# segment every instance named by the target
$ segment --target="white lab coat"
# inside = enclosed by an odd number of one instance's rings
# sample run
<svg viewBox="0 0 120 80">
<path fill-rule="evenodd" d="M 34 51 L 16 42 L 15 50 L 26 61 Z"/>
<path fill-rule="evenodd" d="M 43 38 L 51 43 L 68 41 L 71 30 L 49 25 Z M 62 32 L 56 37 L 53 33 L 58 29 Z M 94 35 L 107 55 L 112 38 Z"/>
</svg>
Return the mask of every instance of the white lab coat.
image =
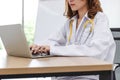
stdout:
<svg viewBox="0 0 120 80">
<path fill-rule="evenodd" d="M 94 20 L 94 29 L 90 35 L 86 41 L 86 39 L 89 33 L 90 27 L 91 26 L 90 24 L 88 25 L 87 26 L 83 33 L 82 32 L 83 28 L 83 24 L 87 21 L 86 20 L 90 19 L 87 14 L 83 17 L 80 24 L 79 25 L 77 31 L 76 29 L 77 17 L 75 16 L 72 18 L 66 21 L 64 27 L 62 27 L 60 31 L 59 31 L 55 34 L 50 37 L 49 38 L 46 42 L 46 43 L 50 45 L 50 55 L 54 55 L 67 56 L 87 56 L 96 58 L 102 60 L 107 61 L 111 63 L 113 63 L 113 61 L 115 53 L 116 46 L 114 41 L 113 37 L 109 28 L 109 25 L 108 20 L 105 14 L 101 12 L 98 12 L 95 17 Z M 70 42 L 68 42 L 68 38 L 70 33 L 69 23 L 71 19 L 74 20 L 72 28 L 72 36 L 70 40 Z M 91 78 L 91 77 L 96 80 L 99 80 L 98 75 L 96 76 L 84 76 L 87 78 Z M 57 77 L 58 78 L 54 78 L 54 80 L 69 80 L 64 77 L 65 78 L 61 78 Z M 77 76 L 76 79 L 72 79 L 74 80 L 91 80 L 89 79 L 83 79 L 83 76 L 81 79 L 77 79 L 79 78 Z"/>
</svg>

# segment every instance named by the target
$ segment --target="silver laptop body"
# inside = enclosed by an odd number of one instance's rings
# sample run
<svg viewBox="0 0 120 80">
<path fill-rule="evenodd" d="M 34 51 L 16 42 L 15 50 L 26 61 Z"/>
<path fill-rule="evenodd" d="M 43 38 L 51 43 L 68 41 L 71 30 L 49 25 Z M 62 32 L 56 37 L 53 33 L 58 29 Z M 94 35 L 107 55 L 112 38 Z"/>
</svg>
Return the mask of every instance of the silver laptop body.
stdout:
<svg viewBox="0 0 120 80">
<path fill-rule="evenodd" d="M 40 56 L 32 55 L 32 52 L 31 54 L 30 50 L 28 46 L 26 38 L 24 32 L 24 28 L 19 24 L 11 24 L 13 25 L 8 25 L 0 26 L 0 36 L 2 40 L 4 46 L 8 55 L 17 56 L 22 57 L 35 58 L 40 57 L 44 57 L 46 56 L 42 56 L 38 55 Z"/>
</svg>

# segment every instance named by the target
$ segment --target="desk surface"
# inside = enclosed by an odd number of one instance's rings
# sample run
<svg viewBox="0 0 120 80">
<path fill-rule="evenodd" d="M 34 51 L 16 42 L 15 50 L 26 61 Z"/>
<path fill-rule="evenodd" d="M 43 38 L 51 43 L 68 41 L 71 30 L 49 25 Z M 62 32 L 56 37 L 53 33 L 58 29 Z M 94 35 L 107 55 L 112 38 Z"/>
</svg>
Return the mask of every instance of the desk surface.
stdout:
<svg viewBox="0 0 120 80">
<path fill-rule="evenodd" d="M 44 73 L 65 72 L 70 72 L 91 71 L 95 71 L 108 70 L 112 70 L 112 64 L 99 60 L 89 57 L 55 57 L 41 58 L 35 59 L 23 58 L 11 56 L 5 55 L 7 54 L 3 51 L 0 51 L 0 75 L 18 74 L 23 74 L 40 73 Z"/>
</svg>

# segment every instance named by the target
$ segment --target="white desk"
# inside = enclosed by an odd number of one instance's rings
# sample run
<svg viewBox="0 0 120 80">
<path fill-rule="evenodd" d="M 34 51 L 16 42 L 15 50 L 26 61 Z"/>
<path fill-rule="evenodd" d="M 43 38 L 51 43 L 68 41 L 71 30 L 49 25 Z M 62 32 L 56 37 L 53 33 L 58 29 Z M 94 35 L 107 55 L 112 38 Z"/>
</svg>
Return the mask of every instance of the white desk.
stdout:
<svg viewBox="0 0 120 80">
<path fill-rule="evenodd" d="M 0 77 L 1 79 L 8 78 L 12 78 L 35 77 L 42 77 L 59 76 L 73 76 L 82 75 L 99 74 L 100 76 L 100 80 L 112 80 L 112 64 L 102 61 L 89 57 L 52 57 L 44 58 L 32 59 L 16 57 L 11 56 L 7 56 L 5 52 L 0 52 Z"/>
</svg>

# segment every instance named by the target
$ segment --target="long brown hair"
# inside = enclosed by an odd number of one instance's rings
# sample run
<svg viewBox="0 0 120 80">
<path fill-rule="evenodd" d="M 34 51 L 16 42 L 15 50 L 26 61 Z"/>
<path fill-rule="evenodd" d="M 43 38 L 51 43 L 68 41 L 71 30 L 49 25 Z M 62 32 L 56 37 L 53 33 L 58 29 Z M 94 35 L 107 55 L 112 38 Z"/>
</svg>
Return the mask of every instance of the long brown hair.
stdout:
<svg viewBox="0 0 120 80">
<path fill-rule="evenodd" d="M 101 7 L 100 1 L 98 0 L 87 0 L 88 8 L 88 17 L 92 19 L 94 18 L 98 11 L 100 12 L 104 12 L 103 11 Z M 65 10 L 64 15 L 68 18 L 70 19 L 71 18 L 75 15 L 79 13 L 76 11 L 72 11 L 72 9 L 71 9 L 69 4 L 68 4 L 67 0 L 65 0 Z"/>
</svg>

